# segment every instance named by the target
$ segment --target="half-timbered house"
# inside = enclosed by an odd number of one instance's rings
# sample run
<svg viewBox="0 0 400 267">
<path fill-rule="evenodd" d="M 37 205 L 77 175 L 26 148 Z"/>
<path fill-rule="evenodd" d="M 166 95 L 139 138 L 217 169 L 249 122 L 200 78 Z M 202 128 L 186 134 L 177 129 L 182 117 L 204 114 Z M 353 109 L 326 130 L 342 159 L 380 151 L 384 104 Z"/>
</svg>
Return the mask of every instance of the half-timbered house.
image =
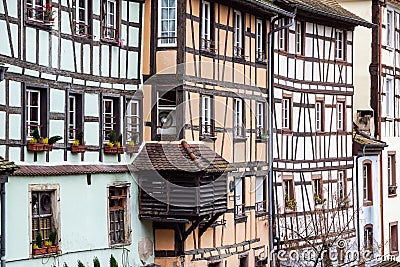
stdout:
<svg viewBox="0 0 400 267">
<path fill-rule="evenodd" d="M 356 123 L 367 122 L 373 115 L 373 120 L 366 125 L 371 125 L 370 130 L 372 136 L 385 142 L 387 146 L 380 156 L 379 161 L 379 191 L 373 193 L 378 194 L 377 198 L 371 195 L 375 200 L 369 200 L 369 195 L 364 195 L 364 206 L 379 206 L 378 220 L 365 226 L 361 225 L 364 229 L 369 226 L 374 234 L 372 238 L 377 245 L 375 246 L 380 255 L 397 257 L 399 253 L 398 230 L 399 215 L 393 212 L 393 207 L 398 207 L 398 188 L 399 180 L 396 173 L 398 166 L 397 156 L 400 152 L 399 139 L 400 114 L 399 109 L 399 56 L 400 42 L 399 38 L 400 28 L 400 2 L 390 0 L 384 1 L 372 0 L 370 1 L 342 1 L 345 6 L 364 18 L 372 21 L 377 26 L 372 29 L 372 34 L 363 34 L 362 29 L 356 29 L 357 39 L 360 49 L 355 50 L 355 66 L 365 69 L 355 74 L 356 93 L 366 95 L 365 102 L 359 103 L 361 109 L 368 108 L 372 111 L 368 114 L 357 114 L 354 119 Z M 368 193 L 373 176 L 365 176 L 363 187 Z M 370 165 L 366 162 L 358 168 L 366 168 Z"/>
<path fill-rule="evenodd" d="M 297 8 L 296 20 L 290 28 L 279 31 L 275 36 L 273 66 L 274 78 L 273 82 L 274 118 L 274 125 L 276 132 L 273 137 L 274 151 L 273 168 L 276 217 L 276 233 L 279 248 L 287 251 L 296 250 L 298 256 L 304 248 L 315 254 L 305 260 L 313 261 L 322 256 L 321 252 L 325 249 L 336 248 L 336 242 L 342 239 L 347 240 L 355 237 L 356 212 L 353 204 L 353 168 L 352 145 L 353 75 L 353 29 L 358 25 L 371 26 L 371 24 L 343 8 L 335 1 L 323 1 L 302 0 L 298 1 L 284 1 L 286 6 Z M 287 253 L 281 264 L 292 266 L 293 262 L 287 262 L 291 259 Z M 277 20 L 275 28 L 288 23 L 285 19 Z M 324 257 L 324 263 L 330 265 Z"/>
<path fill-rule="evenodd" d="M 4 81 L 0 83 L 0 155 L 17 163 L 21 167 L 9 180 L 7 187 L 7 266 L 38 266 L 45 263 L 74 266 L 79 259 L 87 266 L 92 263 L 94 255 L 106 266 L 112 253 L 119 263 L 126 262 L 135 267 L 152 261 L 152 233 L 150 224 L 142 223 L 138 220 L 137 200 L 138 192 L 135 181 L 126 166 L 126 160 L 130 158 L 142 138 L 140 120 L 141 96 L 136 93 L 141 83 L 143 2 L 132 0 L 4 0 L 0 5 L 0 62 L 2 71 L 8 68 Z M 52 145 L 55 136 L 60 136 L 61 140 Z"/>
<path fill-rule="evenodd" d="M 171 196 L 164 198 L 156 197 L 167 193 L 167 182 L 153 181 L 153 191 L 142 190 L 139 209 L 141 219 L 153 221 L 155 244 L 155 262 L 163 266 L 182 263 L 189 266 L 265 266 L 268 246 L 268 221 L 266 215 L 266 188 L 265 180 L 268 165 L 266 120 L 267 66 L 267 35 L 270 25 L 270 18 L 275 15 L 292 16 L 290 12 L 282 10 L 268 1 L 252 1 L 150 0 L 145 2 L 144 42 L 149 45 L 144 48 L 143 72 L 145 77 L 144 90 L 144 140 L 151 140 L 160 144 L 176 144 L 165 147 L 155 168 L 170 183 L 175 176 L 175 185 L 199 186 L 199 193 L 191 195 L 199 199 L 209 199 L 210 190 L 205 190 L 216 174 L 228 181 L 224 184 L 222 203 L 215 198 L 212 208 L 200 206 L 198 211 L 189 208 L 185 209 L 187 204 L 195 205 L 187 192 L 183 192 L 179 203 Z M 175 168 L 166 177 L 165 170 L 171 147 L 182 149 L 183 144 L 172 141 L 182 139 L 189 143 L 195 142 L 193 161 L 201 159 L 196 141 L 210 148 L 230 164 L 223 176 L 215 172 L 207 175 L 189 172 L 192 168 L 179 171 Z M 146 145 L 147 153 L 153 159 L 153 153 L 164 149 L 154 150 Z M 148 183 L 149 176 L 142 175 L 138 182 Z M 185 183 L 177 177 L 188 177 Z M 174 199 L 175 208 L 168 208 Z M 214 190 L 221 190 L 216 183 Z M 163 201 L 169 201 L 168 205 L 162 205 Z"/>
</svg>

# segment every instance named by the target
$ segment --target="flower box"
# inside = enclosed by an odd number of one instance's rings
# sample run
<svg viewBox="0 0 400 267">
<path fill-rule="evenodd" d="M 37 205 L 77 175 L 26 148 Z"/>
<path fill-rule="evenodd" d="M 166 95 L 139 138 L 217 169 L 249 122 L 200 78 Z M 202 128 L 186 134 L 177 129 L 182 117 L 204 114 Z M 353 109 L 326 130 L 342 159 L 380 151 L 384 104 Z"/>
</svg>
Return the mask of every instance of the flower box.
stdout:
<svg viewBox="0 0 400 267">
<path fill-rule="evenodd" d="M 117 153 L 120 154 L 124 154 L 124 147 L 117 147 Z"/>
<path fill-rule="evenodd" d="M 53 246 L 48 246 L 47 249 L 47 253 L 57 253 L 58 251 L 58 245 L 51 245 Z"/>
<path fill-rule="evenodd" d="M 112 146 L 105 145 L 107 146 L 104 146 L 104 153 L 109 154 L 117 154 L 118 152 L 118 147 L 114 146 L 110 147 Z"/>
<path fill-rule="evenodd" d="M 52 151 L 53 147 L 53 145 L 51 144 L 44 144 L 44 151 Z"/>
<path fill-rule="evenodd" d="M 138 153 L 139 149 L 139 145 L 135 145 L 133 146 L 129 145 L 127 146 L 126 147 L 126 152 L 129 153 Z"/>
<path fill-rule="evenodd" d="M 28 143 L 27 147 L 28 151 L 37 152 L 45 151 L 44 148 L 44 144 L 42 143 Z"/>
<path fill-rule="evenodd" d="M 48 249 L 47 247 L 43 247 L 39 248 L 34 248 L 33 251 L 33 255 L 42 255 L 47 253 Z"/>
<path fill-rule="evenodd" d="M 72 145 L 71 148 L 71 153 L 83 153 L 86 151 L 86 147 L 85 145 L 81 145 L 75 146 L 77 145 Z"/>
</svg>

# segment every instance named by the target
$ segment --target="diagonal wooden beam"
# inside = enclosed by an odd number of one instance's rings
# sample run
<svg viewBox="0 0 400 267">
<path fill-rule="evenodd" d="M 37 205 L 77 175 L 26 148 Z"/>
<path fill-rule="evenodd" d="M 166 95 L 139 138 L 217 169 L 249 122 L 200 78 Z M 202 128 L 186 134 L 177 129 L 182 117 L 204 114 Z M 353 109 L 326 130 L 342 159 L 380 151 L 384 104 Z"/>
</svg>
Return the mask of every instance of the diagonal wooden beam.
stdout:
<svg viewBox="0 0 400 267">
<path fill-rule="evenodd" d="M 204 219 L 207 216 L 205 215 L 200 217 L 194 222 L 193 222 L 191 226 L 183 233 L 182 237 L 182 241 L 185 241 L 189 235 L 193 232 Z"/>
<path fill-rule="evenodd" d="M 211 225 L 222 215 L 224 214 L 221 212 L 219 213 L 217 213 L 212 217 L 210 219 L 206 224 L 205 222 L 205 225 L 199 229 L 199 232 L 198 237 L 200 238 Z"/>
</svg>

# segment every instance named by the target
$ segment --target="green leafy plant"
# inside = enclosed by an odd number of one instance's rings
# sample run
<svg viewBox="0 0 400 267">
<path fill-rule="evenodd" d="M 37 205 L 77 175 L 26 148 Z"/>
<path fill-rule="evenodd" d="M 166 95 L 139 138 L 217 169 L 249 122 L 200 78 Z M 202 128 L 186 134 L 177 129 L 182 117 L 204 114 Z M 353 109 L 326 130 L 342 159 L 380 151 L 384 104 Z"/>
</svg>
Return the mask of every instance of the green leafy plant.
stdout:
<svg viewBox="0 0 400 267">
<path fill-rule="evenodd" d="M 122 135 L 121 133 L 118 137 L 118 141 L 121 145 L 122 143 Z"/>
<path fill-rule="evenodd" d="M 110 260 L 110 267 L 118 267 L 118 264 L 116 260 L 113 255 L 111 255 Z"/>
<path fill-rule="evenodd" d="M 109 136 L 109 142 L 115 144 L 116 142 L 116 132 L 113 130 L 112 130 L 109 135 L 108 138 Z"/>
<path fill-rule="evenodd" d="M 81 131 L 77 133 L 76 140 L 80 141 L 79 142 L 79 144 L 83 145 L 84 143 L 83 138 L 84 136 L 83 131 L 82 133 Z"/>
<path fill-rule="evenodd" d="M 40 248 L 41 248 L 43 244 L 43 239 L 41 233 L 37 233 L 36 240 L 35 242 L 39 249 Z"/>
<path fill-rule="evenodd" d="M 51 232 L 49 236 L 49 241 L 51 241 L 54 246 L 57 242 L 57 232 L 58 231 L 54 230 L 52 231 Z"/>
<path fill-rule="evenodd" d="M 93 262 L 94 267 L 100 267 L 100 262 L 98 258 L 96 257 L 94 257 Z"/>
<path fill-rule="evenodd" d="M 318 204 L 322 204 L 327 200 L 322 198 L 317 194 L 314 195 L 315 203 Z"/>
<path fill-rule="evenodd" d="M 292 210 L 295 210 L 297 206 L 297 202 L 295 198 L 291 199 L 290 199 L 288 194 L 285 195 L 285 200 L 286 206 Z"/>
<path fill-rule="evenodd" d="M 32 137 L 38 141 L 40 141 L 41 137 L 39 133 L 39 131 L 37 127 L 32 131 Z"/>
<path fill-rule="evenodd" d="M 51 145 L 56 143 L 57 141 L 62 140 L 62 137 L 60 136 L 53 136 L 48 139 L 48 144 L 49 144 Z"/>
<path fill-rule="evenodd" d="M 78 267 L 85 267 L 85 265 L 79 260 L 76 262 L 78 263 Z"/>
</svg>

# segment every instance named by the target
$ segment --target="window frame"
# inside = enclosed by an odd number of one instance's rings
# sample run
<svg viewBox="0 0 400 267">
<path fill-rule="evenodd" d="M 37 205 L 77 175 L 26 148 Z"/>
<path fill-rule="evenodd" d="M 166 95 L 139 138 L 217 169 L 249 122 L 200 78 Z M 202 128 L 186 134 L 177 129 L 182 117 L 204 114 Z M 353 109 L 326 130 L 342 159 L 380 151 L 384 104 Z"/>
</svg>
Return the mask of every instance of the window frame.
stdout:
<svg viewBox="0 0 400 267">
<path fill-rule="evenodd" d="M 265 212 L 267 209 L 266 204 L 266 186 L 265 182 L 266 178 L 263 176 L 256 176 L 255 179 L 255 210 L 256 214 Z M 261 200 L 260 198 L 259 200 L 260 194 L 261 192 L 262 194 Z"/>
<path fill-rule="evenodd" d="M 118 40 L 120 31 L 120 27 L 121 17 L 120 19 L 121 11 L 120 12 L 121 4 L 121 0 L 102 0 L 101 7 L 102 12 L 101 21 L 101 37 L 103 41 L 111 42 L 116 43 Z M 109 22 L 110 18 L 109 5 L 110 1 L 114 3 L 114 8 L 115 12 L 113 13 L 114 17 L 113 22 L 116 25 L 111 25 Z M 111 29 L 115 36 L 109 33 L 105 33 L 107 29 Z"/>
<path fill-rule="evenodd" d="M 73 17 L 74 29 L 73 31 L 75 35 L 87 37 L 91 37 L 92 33 L 92 0 L 76 0 L 75 6 L 71 7 L 73 8 Z M 79 15 L 79 10 L 83 10 L 85 16 L 85 20 L 80 20 Z M 79 2 L 82 1 L 85 3 L 85 8 L 79 7 Z"/>
<path fill-rule="evenodd" d="M 201 2 L 202 7 L 201 12 L 201 49 L 207 51 L 211 51 L 212 40 L 212 36 L 211 34 L 212 30 L 211 23 L 212 23 L 211 18 L 211 2 L 202 0 L 204 1 Z"/>
<path fill-rule="evenodd" d="M 295 53 L 298 55 L 304 55 L 304 22 L 302 21 L 296 21 L 295 26 Z"/>
<path fill-rule="evenodd" d="M 313 196 L 314 199 L 316 204 L 317 204 L 316 199 L 315 201 L 315 196 L 318 195 L 318 196 L 322 201 L 323 199 L 323 184 L 322 175 L 314 175 L 312 178 Z"/>
<path fill-rule="evenodd" d="M 345 131 L 346 129 L 346 105 L 345 101 L 341 100 L 339 101 L 337 101 L 336 107 L 337 107 L 336 111 L 337 117 L 337 131 Z"/>
<path fill-rule="evenodd" d="M 393 119 L 394 117 L 394 96 L 395 98 L 394 91 L 394 85 L 393 87 L 394 79 L 391 77 L 386 77 L 385 82 L 385 103 L 386 107 L 385 109 L 386 117 L 390 119 Z"/>
<path fill-rule="evenodd" d="M 234 213 L 236 218 L 245 216 L 245 209 L 246 199 L 245 201 L 246 196 L 245 191 L 246 193 L 246 181 L 245 177 L 236 177 L 234 183 L 235 181 L 234 194 L 234 207 L 235 205 Z"/>
<path fill-rule="evenodd" d="M 200 111 L 201 109 L 200 128 L 200 135 L 203 136 L 214 136 L 214 100 L 212 96 L 213 95 L 201 95 L 201 104 Z M 207 100 L 208 101 L 208 105 L 206 105 Z M 208 106 L 208 109 L 206 109 L 206 106 Z"/>
<path fill-rule="evenodd" d="M 67 137 L 68 135 L 68 142 L 71 143 L 76 139 L 77 139 L 77 134 L 80 132 L 84 133 L 83 132 L 83 124 L 84 126 L 83 119 L 83 95 L 78 93 L 70 93 L 68 96 L 68 115 L 67 119 L 68 131 Z M 74 98 L 74 104 L 75 104 L 73 112 L 71 112 L 71 104 L 70 100 Z M 74 121 L 75 122 L 71 123 L 71 113 L 75 114 L 74 115 Z M 72 137 L 71 139 L 71 132 L 73 132 Z"/>
<path fill-rule="evenodd" d="M 336 29 L 335 32 L 335 59 L 337 60 L 344 61 L 346 58 L 346 40 L 345 35 L 346 31 L 338 29 Z"/>
<path fill-rule="evenodd" d="M 33 257 L 33 246 L 35 242 L 33 226 L 33 220 L 34 216 L 32 208 L 33 200 L 33 193 L 36 192 L 40 193 L 41 192 L 49 192 L 51 195 L 51 208 L 52 212 L 51 219 L 52 229 L 50 230 L 55 230 L 57 233 L 57 244 L 53 244 L 54 246 L 58 246 L 58 250 L 61 245 L 60 239 L 62 241 L 61 234 L 60 208 L 58 199 L 60 199 L 60 186 L 56 184 L 39 184 L 35 185 L 31 184 L 28 187 L 28 198 L 30 206 L 28 213 L 29 221 L 29 241 L 30 245 L 29 247 L 30 257 Z M 42 233 L 43 243 L 47 239 Z M 46 249 L 46 253 L 38 255 L 45 255 L 49 254 Z"/>
<path fill-rule="evenodd" d="M 364 249 L 373 249 L 373 241 L 374 243 L 373 236 L 373 226 L 372 224 L 368 224 L 364 226 Z"/>
<path fill-rule="evenodd" d="M 136 133 L 137 137 L 135 145 L 141 143 L 142 135 L 141 133 L 142 129 L 142 118 L 141 105 L 142 105 L 140 100 L 132 98 L 127 98 L 125 101 L 125 105 L 126 109 L 125 114 L 125 123 L 124 127 L 125 133 L 125 144 L 129 144 L 131 142 L 132 138 Z M 132 112 L 132 104 L 136 104 L 136 114 L 134 114 L 130 113 L 131 110 Z M 136 117 L 136 123 L 129 122 L 135 120 Z M 136 132 L 132 129 L 134 129 L 136 128 Z"/>
<path fill-rule="evenodd" d="M 315 124 L 315 128 L 316 132 L 323 132 L 324 130 L 324 112 L 325 114 L 324 107 L 324 101 L 322 100 L 316 100 L 315 107 L 315 119 L 316 117 Z"/>
<path fill-rule="evenodd" d="M 128 183 L 121 184 L 113 184 L 107 186 L 107 210 L 108 238 L 108 242 L 110 247 L 117 247 L 121 246 L 130 245 L 132 241 L 131 226 L 131 215 L 130 206 L 131 192 L 130 194 L 131 185 Z M 112 236 L 111 238 L 112 233 L 112 229 L 111 212 L 114 210 L 123 210 L 124 214 L 123 223 L 124 227 L 123 232 L 124 230 L 124 241 L 120 242 L 113 241 Z M 125 201 L 121 207 L 113 206 L 111 208 L 110 200 L 117 199 L 119 196 L 110 196 L 110 189 L 120 190 L 125 189 L 126 195 L 121 195 L 119 199 L 125 199 Z"/>
<path fill-rule="evenodd" d="M 245 136 L 245 124 L 244 117 L 245 119 L 244 110 L 244 100 L 240 98 L 234 98 L 234 118 L 233 125 L 234 137 L 237 138 L 244 138 Z"/>
<path fill-rule="evenodd" d="M 347 177 L 345 171 L 341 170 L 338 171 L 337 183 L 338 189 L 337 187 L 338 197 L 337 195 L 339 202 L 343 201 L 347 199 Z M 343 184 L 341 188 L 341 183 Z"/>
<path fill-rule="evenodd" d="M 397 221 L 395 222 L 389 223 L 389 250 L 391 255 L 393 255 L 398 256 L 399 254 L 398 235 L 398 223 Z"/>
<path fill-rule="evenodd" d="M 397 190 L 396 171 L 396 152 L 394 151 L 389 151 L 387 154 L 387 159 L 388 179 L 388 196 L 396 196 L 397 194 Z M 395 187 L 394 193 L 391 193 L 390 187 L 393 186 Z"/>
<path fill-rule="evenodd" d="M 48 135 L 49 108 L 49 98 L 48 100 L 49 92 L 49 88 L 41 86 L 33 85 L 25 85 L 24 90 L 24 107 L 25 105 L 24 112 L 24 133 L 26 141 L 27 140 L 33 137 L 31 135 L 30 127 L 35 126 L 29 122 L 31 122 L 30 117 L 30 108 L 29 110 L 30 105 L 29 101 L 30 99 L 28 96 L 29 92 L 39 92 L 38 99 L 38 106 L 37 108 L 38 112 L 37 117 L 38 115 L 38 123 L 37 127 L 39 131 L 40 137 L 47 137 Z"/>
<path fill-rule="evenodd" d="M 265 128 L 265 103 L 263 102 L 258 102 L 257 100 L 256 105 L 256 125 L 257 137 L 258 139 L 262 139 L 262 135 L 266 133 Z"/>
<path fill-rule="evenodd" d="M 393 48 L 394 46 L 394 35 L 395 31 L 394 18 L 394 10 L 390 9 L 387 9 L 386 12 L 386 44 L 388 48 Z"/>
<path fill-rule="evenodd" d="M 286 28 L 285 28 L 278 31 L 278 36 L 277 40 L 278 44 L 277 43 L 278 50 L 287 51 L 287 46 L 288 32 Z M 282 27 L 286 24 L 286 19 L 280 19 L 277 24 L 277 28 Z"/>
<path fill-rule="evenodd" d="M 234 28 L 233 49 L 233 53 L 234 57 L 242 58 L 244 55 L 244 44 L 243 40 L 244 32 L 244 27 L 243 14 L 242 12 L 238 10 L 234 10 L 233 14 L 234 18 Z"/>
<path fill-rule="evenodd" d="M 363 190 L 363 198 L 364 206 L 369 206 L 373 204 L 373 199 L 372 180 L 372 162 L 368 160 L 364 160 L 362 164 Z"/>
<path fill-rule="evenodd" d="M 282 176 L 282 183 L 283 197 L 284 205 L 285 209 L 290 207 L 287 207 L 286 199 L 286 195 L 288 195 L 289 200 L 296 199 L 295 189 L 294 180 L 293 176 Z"/>
<path fill-rule="evenodd" d="M 46 18 L 44 14 L 45 13 L 44 10 L 46 9 L 46 5 L 51 5 L 51 0 L 41 0 L 42 4 L 43 5 L 37 5 L 36 0 L 27 0 L 25 3 L 26 13 L 26 17 L 27 21 L 39 22 L 44 23 L 46 20 Z M 30 15 L 30 12 L 32 12 L 32 15 Z M 31 3 L 27 3 L 30 1 L 31 1 Z"/>
<path fill-rule="evenodd" d="M 120 133 L 120 128 L 120 100 L 118 97 L 110 96 L 103 96 L 102 99 L 102 107 L 101 111 L 102 117 L 102 127 L 103 143 L 105 143 L 106 144 L 109 140 L 107 132 L 115 131 L 117 138 Z M 112 127 L 107 127 L 111 130 L 106 130 L 106 115 L 110 115 Z M 107 101 L 112 103 L 111 112 L 106 112 L 105 103 Z"/>
<path fill-rule="evenodd" d="M 175 6 L 169 6 L 170 1 L 168 1 L 168 6 L 163 8 L 162 4 L 163 2 L 164 1 L 160 0 L 158 2 L 158 15 L 159 13 L 158 20 L 158 47 L 176 47 L 177 45 L 177 24 L 178 20 L 177 15 L 177 1 L 175 0 Z M 162 28 L 163 21 L 167 21 L 168 23 L 168 27 L 170 26 L 169 24 L 172 20 L 173 21 L 175 22 L 174 26 L 175 26 L 173 31 L 169 30 L 167 31 L 163 31 Z M 164 8 L 168 10 L 168 18 L 163 18 L 163 14 L 162 9 Z M 169 17 L 170 12 L 169 11 L 170 9 L 174 9 L 174 14 L 175 18 L 171 19 Z M 165 32 L 169 35 L 165 37 L 162 36 Z M 162 43 L 165 38 L 167 41 L 166 43 Z M 170 33 L 174 33 L 174 36 L 170 36 Z M 173 40 L 173 42 L 169 41 Z"/>
<path fill-rule="evenodd" d="M 292 130 L 292 118 L 293 114 L 292 107 L 292 97 L 290 96 L 283 96 L 282 101 L 282 129 L 285 130 Z"/>
<path fill-rule="evenodd" d="M 256 36 L 255 40 L 256 46 L 256 61 L 259 62 L 264 62 L 266 59 L 265 52 L 265 48 L 264 25 L 264 20 L 257 18 L 256 21 Z"/>
</svg>

